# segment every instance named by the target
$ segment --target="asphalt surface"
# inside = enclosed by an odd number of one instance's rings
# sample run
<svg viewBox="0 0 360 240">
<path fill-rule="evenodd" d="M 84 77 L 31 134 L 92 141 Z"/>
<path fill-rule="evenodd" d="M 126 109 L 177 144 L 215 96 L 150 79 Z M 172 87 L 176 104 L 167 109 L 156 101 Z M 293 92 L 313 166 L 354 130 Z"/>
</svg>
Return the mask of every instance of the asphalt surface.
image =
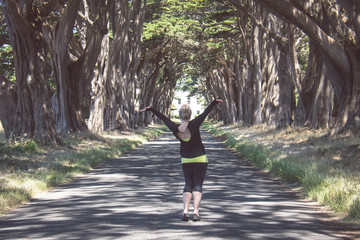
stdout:
<svg viewBox="0 0 360 240">
<path fill-rule="evenodd" d="M 170 133 L 165 133 L 155 140 L 145 144 L 119 158 L 107 162 L 97 169 L 76 179 L 71 183 L 40 195 L 30 203 L 0 218 L 0 239 L 172 239 L 327 239 L 342 239 L 339 234 L 340 227 L 326 220 L 324 216 L 314 204 L 303 201 L 281 184 L 255 169 L 237 157 L 207 133 L 203 132 L 203 141 L 209 157 L 209 167 L 204 186 L 204 193 L 200 213 L 203 219 L 199 222 L 181 222 L 183 178 L 179 155 L 179 144 Z"/>
</svg>

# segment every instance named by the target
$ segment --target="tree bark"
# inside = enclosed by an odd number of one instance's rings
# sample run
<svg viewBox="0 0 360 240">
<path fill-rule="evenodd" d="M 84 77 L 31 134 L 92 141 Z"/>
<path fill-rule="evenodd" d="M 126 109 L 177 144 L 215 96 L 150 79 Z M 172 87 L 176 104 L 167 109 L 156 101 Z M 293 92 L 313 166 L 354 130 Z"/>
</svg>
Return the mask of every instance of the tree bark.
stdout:
<svg viewBox="0 0 360 240">
<path fill-rule="evenodd" d="M 140 108 L 144 108 L 148 106 L 154 106 L 155 100 L 155 94 L 157 89 L 156 86 L 156 82 L 160 73 L 160 71 L 163 67 L 167 61 L 162 61 L 166 53 L 166 48 L 170 41 L 164 41 L 157 46 L 154 50 L 149 53 L 143 53 L 143 61 L 141 70 L 142 72 L 143 78 L 140 85 L 141 91 L 140 96 L 141 94 L 140 105 L 139 103 Z M 152 121 L 152 114 L 148 112 L 143 112 L 142 122 L 146 125 L 150 124 Z"/>
<path fill-rule="evenodd" d="M 16 76 L 16 81 L 15 85 L 17 98 L 16 103 L 15 114 L 12 120 L 11 129 L 12 134 L 16 137 L 33 138 L 40 143 L 49 144 L 56 144 L 63 143 L 56 130 L 50 99 L 50 90 L 45 62 L 47 58 L 47 48 L 46 43 L 41 33 L 41 27 L 42 23 L 40 18 L 36 18 L 38 9 L 32 5 L 33 1 L 23 2 L 19 2 L 12 0 L 4 1 L 4 13 L 7 20 L 11 42 L 14 50 L 14 57 Z"/>
<path fill-rule="evenodd" d="M 71 132 L 79 130 L 82 131 L 86 129 L 85 121 L 84 121 L 78 108 L 78 103 L 79 101 L 77 97 L 82 94 L 80 89 L 81 83 L 78 83 L 79 79 L 73 79 L 68 49 L 68 46 L 72 37 L 75 20 L 79 8 L 80 0 L 71 0 L 64 13 L 53 30 L 51 38 L 49 42 L 52 50 L 52 61 L 55 81 L 57 86 L 56 91 L 56 105 L 57 109 L 55 109 L 56 115 L 60 119 L 56 119 L 59 131 L 63 133 Z"/>
<path fill-rule="evenodd" d="M 91 83 L 92 88 L 91 93 L 90 114 L 88 122 L 88 127 L 91 131 L 100 133 L 104 131 L 104 118 L 106 102 L 106 89 L 105 89 L 107 77 L 108 69 L 109 65 L 107 64 L 108 60 L 109 48 L 109 34 L 105 34 L 101 43 L 101 50 L 97 64 L 96 71 L 92 80 L 92 85 Z"/>
<path fill-rule="evenodd" d="M 279 30 L 281 36 L 288 38 L 289 40 L 287 44 L 280 44 L 279 49 L 280 51 L 278 67 L 279 94 L 279 105 L 276 112 L 276 128 L 283 128 L 289 126 L 293 123 L 293 118 L 295 106 L 295 98 L 294 91 L 295 87 L 294 83 L 296 80 L 296 74 L 295 67 L 293 59 L 293 46 L 294 32 L 292 27 L 287 23 L 280 22 L 277 26 Z"/>
<path fill-rule="evenodd" d="M 106 82 L 106 95 L 105 121 L 105 130 L 126 129 L 136 126 L 133 117 L 135 109 L 136 86 L 138 67 L 140 63 L 139 58 L 141 43 L 141 37 L 144 18 L 144 11 L 147 1 L 141 0 L 132 1 L 130 8 L 128 0 L 122 0 L 112 11 L 113 21 L 117 23 L 112 25 L 113 29 L 114 37 L 110 47 L 109 60 L 109 65 L 107 77 L 109 78 Z M 118 9 L 120 14 L 116 14 Z"/>
<path fill-rule="evenodd" d="M 82 101 L 88 98 L 87 95 L 89 91 L 89 118 L 87 127 L 94 132 L 102 132 L 104 128 L 105 90 L 105 82 L 107 78 L 108 66 L 107 62 L 109 51 L 110 38 L 108 33 L 109 23 L 109 8 L 108 1 L 103 1 L 99 4 L 96 0 L 90 2 L 89 11 L 96 12 L 97 18 L 93 21 L 91 20 L 88 12 L 86 10 L 84 18 L 87 19 L 87 24 L 89 25 L 86 36 L 86 40 L 83 44 L 84 52 L 77 61 L 72 64 L 71 69 L 73 81 L 77 83 L 77 87 L 79 94 L 76 99 L 78 111 L 81 111 Z M 82 92 L 85 92 L 85 97 L 82 97 Z M 92 79 L 91 84 L 88 79 Z"/>
<path fill-rule="evenodd" d="M 329 127 L 332 113 L 331 106 L 332 101 L 333 103 L 332 94 L 332 90 L 330 84 L 326 79 L 331 78 L 328 75 L 326 68 L 326 62 L 323 61 L 324 57 L 319 49 L 310 41 L 310 50 L 308 67 L 307 72 L 304 78 L 301 82 L 301 87 L 302 91 L 300 93 L 301 103 L 300 107 L 302 107 L 304 112 L 303 122 L 306 126 L 310 126 L 314 128 L 325 127 Z"/>
<path fill-rule="evenodd" d="M 254 41 L 252 47 L 253 70 L 254 92 L 254 115 L 252 124 L 258 124 L 262 123 L 262 105 L 261 107 L 262 99 L 262 87 L 261 68 L 260 53 L 261 55 L 260 44 L 260 40 L 261 36 L 259 27 L 255 26 L 254 27 L 254 32 L 253 39 Z"/>
</svg>

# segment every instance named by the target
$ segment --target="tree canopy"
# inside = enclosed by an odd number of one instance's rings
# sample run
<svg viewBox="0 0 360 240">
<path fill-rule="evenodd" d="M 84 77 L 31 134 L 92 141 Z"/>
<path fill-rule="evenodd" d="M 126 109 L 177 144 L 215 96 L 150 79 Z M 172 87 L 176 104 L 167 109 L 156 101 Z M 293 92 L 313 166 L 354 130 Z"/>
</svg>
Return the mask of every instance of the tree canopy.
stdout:
<svg viewBox="0 0 360 240">
<path fill-rule="evenodd" d="M 152 122 L 154 118 L 148 113 L 139 113 L 138 109 L 150 105 L 169 115 L 175 88 L 185 89 L 194 94 L 203 95 L 208 102 L 215 97 L 223 98 L 223 107 L 210 116 L 226 123 L 241 122 L 248 125 L 263 123 L 279 128 L 290 126 L 309 126 L 313 128 L 326 127 L 337 133 L 348 130 L 358 131 L 360 126 L 360 56 L 359 52 L 360 22 L 360 8 L 356 0 L 323 1 L 279 0 L 125 0 L 118 1 L 72 0 L 22 1 L 2 0 L 0 16 L 0 80 L 0 118 L 7 137 L 31 137 L 43 143 L 61 143 L 61 134 L 73 131 L 93 131 L 97 132 L 131 128 Z"/>
</svg>

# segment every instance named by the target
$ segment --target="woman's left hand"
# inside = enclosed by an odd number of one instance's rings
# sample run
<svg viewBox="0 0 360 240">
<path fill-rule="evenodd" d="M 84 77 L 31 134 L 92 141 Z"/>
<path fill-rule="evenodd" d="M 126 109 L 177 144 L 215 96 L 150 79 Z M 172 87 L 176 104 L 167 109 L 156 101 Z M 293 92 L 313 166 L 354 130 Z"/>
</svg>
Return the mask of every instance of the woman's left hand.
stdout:
<svg viewBox="0 0 360 240">
<path fill-rule="evenodd" d="M 224 101 L 221 99 L 215 99 L 216 102 L 221 103 Z"/>
</svg>

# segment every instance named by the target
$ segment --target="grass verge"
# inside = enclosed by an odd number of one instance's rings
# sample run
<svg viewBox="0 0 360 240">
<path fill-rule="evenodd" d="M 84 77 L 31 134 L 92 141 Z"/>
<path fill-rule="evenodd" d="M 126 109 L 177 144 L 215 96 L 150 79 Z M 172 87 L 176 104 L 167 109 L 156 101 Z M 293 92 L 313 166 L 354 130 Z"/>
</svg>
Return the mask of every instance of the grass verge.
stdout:
<svg viewBox="0 0 360 240">
<path fill-rule="evenodd" d="M 251 162 L 256 166 L 270 173 L 283 179 L 285 181 L 300 186 L 301 191 L 309 198 L 329 207 L 344 221 L 356 224 L 360 224 L 360 136 L 329 136 L 327 130 L 313 130 L 305 128 L 290 128 L 282 130 L 277 130 L 263 126 L 247 127 L 237 124 L 224 126 L 217 122 L 206 122 L 203 127 L 214 135 L 222 138 L 227 146 L 234 149 L 247 160 Z"/>
<path fill-rule="evenodd" d="M 64 138 L 65 146 L 39 146 L 34 141 L 30 140 L 15 143 L 3 142 L 0 146 L 0 215 L 12 210 L 20 206 L 28 201 L 37 194 L 70 181 L 75 177 L 91 170 L 103 162 L 109 159 L 114 158 L 159 135 L 166 129 L 162 126 L 152 126 L 129 132 L 111 132 L 107 134 L 97 135 L 89 132 L 83 133 L 76 133 L 69 135 Z"/>
</svg>

